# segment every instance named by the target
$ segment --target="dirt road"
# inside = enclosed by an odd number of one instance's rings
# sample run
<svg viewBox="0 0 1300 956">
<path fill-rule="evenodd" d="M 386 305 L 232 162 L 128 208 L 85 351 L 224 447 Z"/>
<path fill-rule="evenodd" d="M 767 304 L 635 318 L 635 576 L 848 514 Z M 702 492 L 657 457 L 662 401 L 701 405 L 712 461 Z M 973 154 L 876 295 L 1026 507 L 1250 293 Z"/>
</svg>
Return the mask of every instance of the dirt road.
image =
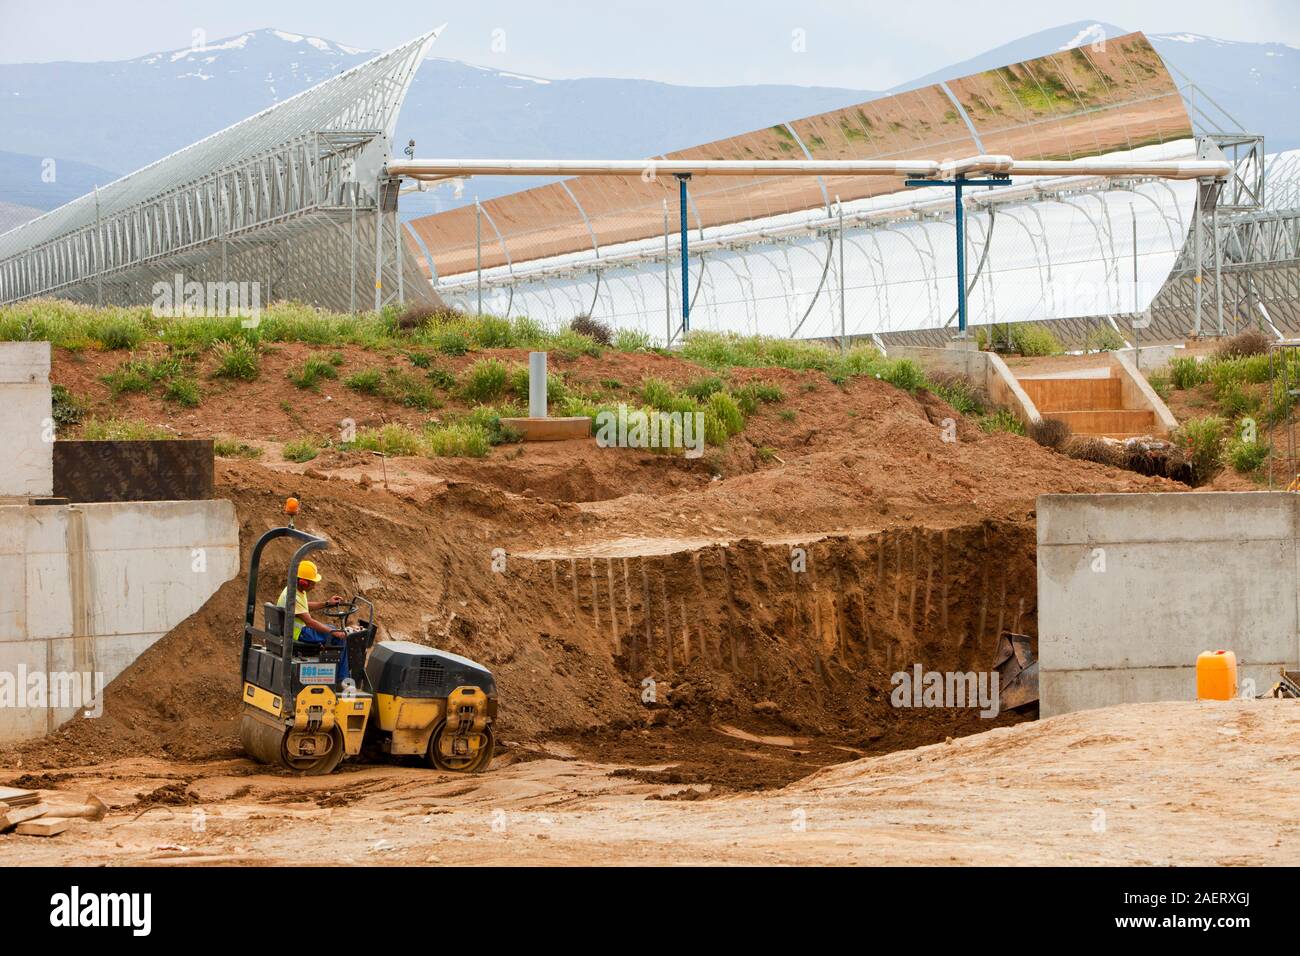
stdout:
<svg viewBox="0 0 1300 956">
<path fill-rule="evenodd" d="M 558 742 L 546 753 L 511 751 L 482 776 L 455 776 L 412 767 L 362 766 L 322 779 L 268 773 L 241 759 L 187 764 L 143 757 L 25 777 L 19 767 L 0 770 L 0 780 L 101 795 L 113 809 L 102 823 L 80 822 L 57 839 L 0 835 L 0 858 L 5 864 L 168 865 L 296 864 L 305 861 L 422 864 L 1026 864 L 1093 865 L 1280 864 L 1300 833 L 1300 707 L 1296 702 L 1268 700 L 1217 704 L 1188 702 L 1130 705 L 1003 727 L 954 741 L 831 766 L 780 790 L 712 796 L 708 786 L 640 780 L 674 764 L 595 764 Z M 775 739 L 753 751 L 755 762 L 789 751 L 797 741 Z M 649 732 L 646 753 L 653 753 L 656 731 Z"/>
</svg>

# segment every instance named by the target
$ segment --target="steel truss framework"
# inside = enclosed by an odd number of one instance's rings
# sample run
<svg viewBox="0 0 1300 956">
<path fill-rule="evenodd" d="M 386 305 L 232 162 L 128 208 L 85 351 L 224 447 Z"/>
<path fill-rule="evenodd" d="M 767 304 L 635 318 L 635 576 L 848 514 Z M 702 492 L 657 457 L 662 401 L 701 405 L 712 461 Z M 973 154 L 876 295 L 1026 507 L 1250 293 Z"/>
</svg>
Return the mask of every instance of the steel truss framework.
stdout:
<svg viewBox="0 0 1300 956">
<path fill-rule="evenodd" d="M 406 243 L 398 241 L 396 190 L 383 176 L 398 112 L 415 73 L 437 32 L 413 40 L 5 234 L 0 236 L 0 304 L 43 295 L 90 303 L 149 304 L 155 300 L 155 283 L 189 282 L 258 283 L 262 303 L 285 297 L 343 311 L 400 300 L 436 301 Z"/>
</svg>

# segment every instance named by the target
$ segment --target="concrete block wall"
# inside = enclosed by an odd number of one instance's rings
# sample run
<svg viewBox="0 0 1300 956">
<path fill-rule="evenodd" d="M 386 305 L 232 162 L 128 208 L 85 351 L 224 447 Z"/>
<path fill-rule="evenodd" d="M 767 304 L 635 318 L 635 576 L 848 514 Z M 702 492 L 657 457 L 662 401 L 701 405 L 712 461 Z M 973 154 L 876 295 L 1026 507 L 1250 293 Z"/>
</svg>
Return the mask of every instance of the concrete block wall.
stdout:
<svg viewBox="0 0 1300 956">
<path fill-rule="evenodd" d="M 19 707 L 3 701 L 7 674 L 11 690 L 18 675 L 99 674 L 105 686 L 154 642 L 203 605 L 220 586 L 239 572 L 238 525 L 230 501 L 208 501 L 100 503 L 65 506 L 0 504 L 0 682 L 0 743 L 43 735 L 81 711 L 69 706 Z"/>
<path fill-rule="evenodd" d="M 1195 699 L 1195 661 L 1201 650 L 1234 650 L 1239 662 L 1239 679 L 1252 679 L 1259 694 L 1275 683 L 1279 666 L 1295 669 L 1300 658 L 1300 576 L 1296 565 L 1300 538 L 1300 496 L 1281 492 L 1069 495 L 1045 495 L 1037 500 L 1037 564 L 1041 715 L 1046 716 L 1121 703 Z"/>
<path fill-rule="evenodd" d="M 0 462 L 0 496 L 39 497 L 52 495 L 53 486 L 53 437 L 50 374 L 50 344 L 46 342 L 0 342 L 0 435 L 4 435 L 5 449 Z"/>
</svg>

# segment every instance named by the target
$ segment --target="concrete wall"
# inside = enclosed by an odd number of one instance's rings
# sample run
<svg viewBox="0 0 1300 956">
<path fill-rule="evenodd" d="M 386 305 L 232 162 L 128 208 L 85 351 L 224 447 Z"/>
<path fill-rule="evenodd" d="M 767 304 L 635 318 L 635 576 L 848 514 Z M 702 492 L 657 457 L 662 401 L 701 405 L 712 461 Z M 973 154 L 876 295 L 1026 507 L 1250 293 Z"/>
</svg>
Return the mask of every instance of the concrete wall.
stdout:
<svg viewBox="0 0 1300 956">
<path fill-rule="evenodd" d="M 1153 389 L 1143 373 L 1139 372 L 1131 355 L 1117 352 L 1110 354 L 1112 376 L 1121 380 L 1123 407 L 1127 409 L 1143 409 L 1152 411 L 1155 423 L 1153 435 L 1165 437 L 1177 429 L 1178 423 L 1166 404 Z"/>
<path fill-rule="evenodd" d="M 1283 664 L 1294 670 L 1300 657 L 1300 618 L 1298 614 L 1297 531 L 1300 526 L 1300 496 L 1280 492 L 1048 495 L 1037 500 L 1037 560 L 1041 714 L 1046 716 L 1121 703 L 1195 699 L 1195 659 L 1202 650 L 1232 649 L 1239 660 L 1239 679 L 1253 678 L 1257 694 L 1269 689 Z"/>
<path fill-rule="evenodd" d="M 224 583 L 239 572 L 238 527 L 230 501 L 209 501 L 108 503 L 72 505 L 0 505 L 0 742 L 42 735 L 79 713 L 79 707 L 16 706 L 17 700 L 5 700 L 7 676 L 11 695 L 19 675 L 101 674 L 106 685 L 160 637 L 199 608 Z"/>
<path fill-rule="evenodd" d="M 0 342 L 0 435 L 4 435 L 4 453 L 0 458 L 0 496 L 50 496 L 53 488 L 52 454 L 54 441 L 50 382 L 50 344 L 46 342 Z"/>
<path fill-rule="evenodd" d="M 897 346 L 889 350 L 890 359 L 907 358 L 917 362 L 925 369 L 960 374 L 969 378 L 988 395 L 994 404 L 1008 408 L 1026 425 L 1040 420 L 1039 411 L 998 354 L 974 349 Z"/>
</svg>

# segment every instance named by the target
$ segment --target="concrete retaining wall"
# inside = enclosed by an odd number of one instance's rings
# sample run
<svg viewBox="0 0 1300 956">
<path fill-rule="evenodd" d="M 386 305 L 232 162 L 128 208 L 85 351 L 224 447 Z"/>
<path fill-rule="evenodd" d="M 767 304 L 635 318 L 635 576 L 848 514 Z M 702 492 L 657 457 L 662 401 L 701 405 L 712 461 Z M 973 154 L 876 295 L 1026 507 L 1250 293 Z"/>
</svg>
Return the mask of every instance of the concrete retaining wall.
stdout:
<svg viewBox="0 0 1300 956">
<path fill-rule="evenodd" d="M 1110 353 L 1112 376 L 1121 380 L 1123 407 L 1127 409 L 1142 409 L 1152 411 L 1155 423 L 1153 433 L 1157 437 L 1166 437 L 1179 427 L 1177 421 L 1166 404 L 1153 389 L 1143 374 L 1139 372 L 1132 356 L 1120 352 Z"/>
<path fill-rule="evenodd" d="M 47 677 L 68 680 L 71 675 L 103 675 L 79 679 L 79 694 L 110 681 L 156 640 L 202 606 L 218 587 L 239 572 L 238 529 L 233 506 L 229 500 L 55 505 L 0 505 L 0 742 L 43 735 L 80 712 L 89 701 L 38 701 L 30 693 L 33 679 L 42 687 Z M 20 676 L 27 678 L 28 692 L 14 697 Z"/>
<path fill-rule="evenodd" d="M 969 378 L 988 395 L 993 403 L 1010 409 L 1017 418 L 1027 425 L 1040 420 L 1039 411 L 999 355 L 974 349 L 906 347 L 900 346 L 889 349 L 890 359 L 907 358 L 917 362 L 925 369 L 960 374 Z"/>
<path fill-rule="evenodd" d="M 0 496 L 39 497 L 51 495 L 53 487 L 52 453 L 54 441 L 50 382 L 50 344 L 46 342 L 0 342 L 0 435 L 4 435 L 4 455 L 0 465 Z"/>
<path fill-rule="evenodd" d="M 1237 653 L 1240 679 L 1253 679 L 1257 694 L 1269 689 L 1283 664 L 1294 670 L 1300 657 L 1300 578 L 1297 571 L 1297 534 L 1300 527 L 1300 496 L 1280 492 L 1048 495 L 1037 500 L 1037 560 L 1041 714 L 1045 716 L 1129 702 L 1194 699 L 1195 661 L 1200 651 L 1224 648 Z"/>
</svg>

